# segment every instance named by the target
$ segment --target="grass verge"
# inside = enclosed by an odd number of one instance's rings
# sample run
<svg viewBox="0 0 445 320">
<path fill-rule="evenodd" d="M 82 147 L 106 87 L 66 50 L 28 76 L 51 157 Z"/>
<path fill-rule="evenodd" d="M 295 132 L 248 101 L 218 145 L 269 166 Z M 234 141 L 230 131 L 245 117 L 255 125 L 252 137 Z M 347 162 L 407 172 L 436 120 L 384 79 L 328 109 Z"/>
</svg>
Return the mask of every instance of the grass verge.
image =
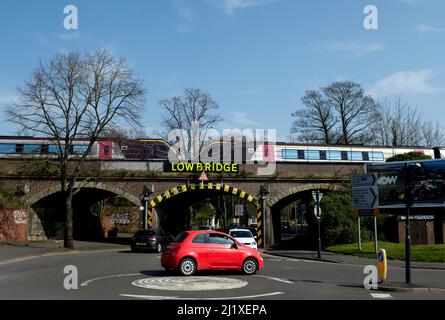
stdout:
<svg viewBox="0 0 445 320">
<path fill-rule="evenodd" d="M 445 263 L 445 245 L 442 244 L 438 245 L 412 245 L 412 261 L 425 262 L 434 262 Z M 375 258 L 376 256 L 374 249 L 374 242 L 364 242 L 362 245 L 362 251 L 358 251 L 358 247 L 357 243 L 349 244 L 334 245 L 326 248 L 327 251 L 340 254 L 351 255 L 368 258 Z M 403 244 L 387 242 L 378 242 L 379 248 L 385 249 L 387 254 L 387 258 L 393 260 L 405 260 L 405 245 Z"/>
</svg>

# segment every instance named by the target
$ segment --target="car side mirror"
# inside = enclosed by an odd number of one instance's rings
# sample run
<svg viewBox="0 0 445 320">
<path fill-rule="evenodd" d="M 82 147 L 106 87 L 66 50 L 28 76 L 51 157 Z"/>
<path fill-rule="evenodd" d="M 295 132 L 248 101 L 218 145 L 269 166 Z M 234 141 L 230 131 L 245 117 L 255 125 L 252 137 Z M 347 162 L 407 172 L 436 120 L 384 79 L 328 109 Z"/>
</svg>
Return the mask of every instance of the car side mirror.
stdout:
<svg viewBox="0 0 445 320">
<path fill-rule="evenodd" d="M 232 243 L 234 244 L 230 247 L 233 249 L 238 249 L 238 245 L 236 243 Z"/>
</svg>

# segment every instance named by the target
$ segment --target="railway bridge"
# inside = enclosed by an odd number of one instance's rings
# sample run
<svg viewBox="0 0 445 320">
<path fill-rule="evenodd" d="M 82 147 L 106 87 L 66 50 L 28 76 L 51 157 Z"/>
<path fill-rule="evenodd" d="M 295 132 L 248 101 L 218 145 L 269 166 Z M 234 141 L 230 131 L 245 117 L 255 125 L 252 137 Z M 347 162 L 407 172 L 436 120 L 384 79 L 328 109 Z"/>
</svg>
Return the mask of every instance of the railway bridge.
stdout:
<svg viewBox="0 0 445 320">
<path fill-rule="evenodd" d="M 78 239 L 103 239 L 118 234 L 130 234 L 145 224 L 151 227 L 159 227 L 172 234 L 192 227 L 194 215 L 198 210 L 208 211 L 208 223 L 220 227 L 233 223 L 244 225 L 254 224 L 258 226 L 259 235 L 265 246 L 269 246 L 281 240 L 281 222 L 293 219 L 297 202 L 303 210 L 309 210 L 312 190 L 320 190 L 327 193 L 344 190 L 349 186 L 351 174 L 362 171 L 362 165 L 355 163 L 277 163 L 274 173 L 267 176 L 257 174 L 259 164 L 239 164 L 234 172 L 207 172 L 208 181 L 198 182 L 199 172 L 172 172 L 171 168 L 167 171 L 165 162 L 157 161 L 109 161 L 91 160 L 85 162 L 76 186 L 76 193 L 73 198 L 74 218 L 74 236 Z M 63 239 L 64 229 L 64 218 L 60 184 L 56 170 L 42 161 L 5 159 L 0 161 L 0 187 L 7 192 L 19 196 L 23 203 L 22 208 L 27 215 L 25 236 L 27 240 L 56 239 Z M 144 189 L 151 191 L 144 200 Z"/>
</svg>

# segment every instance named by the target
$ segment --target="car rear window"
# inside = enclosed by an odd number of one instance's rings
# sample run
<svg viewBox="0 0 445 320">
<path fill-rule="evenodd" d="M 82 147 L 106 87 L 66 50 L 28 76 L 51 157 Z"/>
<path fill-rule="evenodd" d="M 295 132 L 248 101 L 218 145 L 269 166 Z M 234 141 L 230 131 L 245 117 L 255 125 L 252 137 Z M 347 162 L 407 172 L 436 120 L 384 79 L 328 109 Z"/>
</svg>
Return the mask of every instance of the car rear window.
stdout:
<svg viewBox="0 0 445 320">
<path fill-rule="evenodd" d="M 156 230 L 152 229 L 148 229 L 150 230 L 140 230 L 136 232 L 135 236 L 155 236 L 156 234 Z"/>
<path fill-rule="evenodd" d="M 180 234 L 175 238 L 174 242 L 177 243 L 181 243 L 186 239 L 189 234 L 186 232 L 184 232 Z"/>
<path fill-rule="evenodd" d="M 230 235 L 236 238 L 249 238 L 253 237 L 252 233 L 249 231 L 234 231 L 230 232 Z"/>
</svg>

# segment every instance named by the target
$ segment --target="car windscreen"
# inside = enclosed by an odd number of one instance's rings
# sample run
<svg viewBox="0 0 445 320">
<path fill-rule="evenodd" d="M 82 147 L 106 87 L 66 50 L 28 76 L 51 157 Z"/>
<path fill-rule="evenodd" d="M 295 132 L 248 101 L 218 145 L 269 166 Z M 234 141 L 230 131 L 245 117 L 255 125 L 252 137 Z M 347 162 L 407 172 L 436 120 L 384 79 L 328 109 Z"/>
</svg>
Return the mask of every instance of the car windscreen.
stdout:
<svg viewBox="0 0 445 320">
<path fill-rule="evenodd" d="M 253 236 L 251 232 L 249 231 L 231 231 L 230 234 L 232 237 L 237 238 L 252 238 Z"/>
<path fill-rule="evenodd" d="M 137 231 L 135 235 L 136 237 L 143 236 L 156 236 L 156 230 L 152 229 L 148 230 L 141 230 Z"/>
<path fill-rule="evenodd" d="M 186 239 L 189 234 L 186 232 L 182 232 L 184 233 L 180 233 L 175 239 L 174 242 L 177 243 L 181 243 Z"/>
</svg>

